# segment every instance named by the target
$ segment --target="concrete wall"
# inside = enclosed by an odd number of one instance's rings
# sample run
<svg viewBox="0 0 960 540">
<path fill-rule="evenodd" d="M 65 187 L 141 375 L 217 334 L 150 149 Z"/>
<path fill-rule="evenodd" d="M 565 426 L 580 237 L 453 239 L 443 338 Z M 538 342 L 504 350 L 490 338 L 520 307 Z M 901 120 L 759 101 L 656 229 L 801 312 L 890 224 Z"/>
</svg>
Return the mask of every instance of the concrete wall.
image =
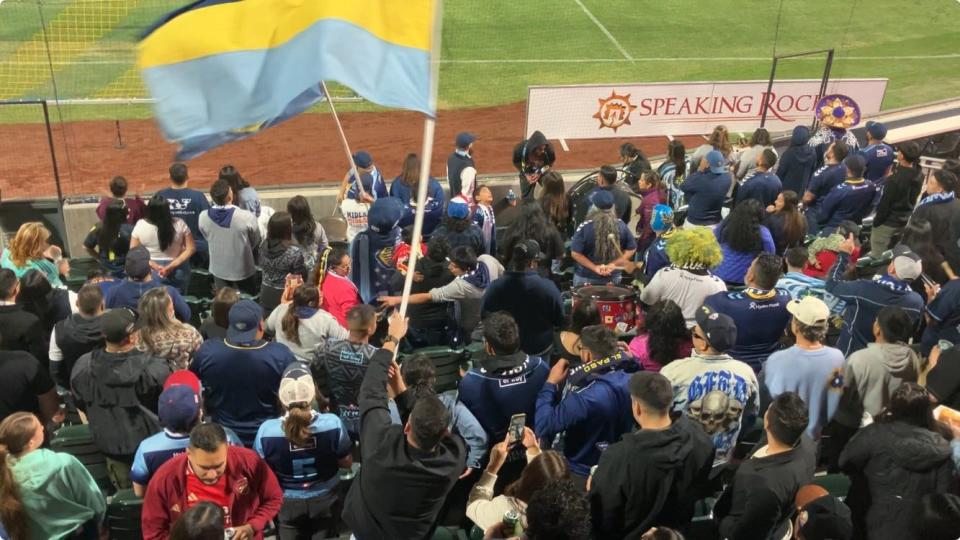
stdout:
<svg viewBox="0 0 960 540">
<path fill-rule="evenodd" d="M 284 209 L 288 200 L 297 194 L 307 198 L 316 219 L 334 215 L 336 208 L 337 185 L 326 186 L 299 186 L 258 189 L 262 204 L 278 210 Z M 88 256 L 82 244 L 85 237 L 98 220 L 95 212 L 97 204 L 93 203 L 65 204 L 64 209 L 65 232 L 70 255 L 75 258 Z M 517 176 L 496 175 L 498 176 L 481 176 L 479 182 L 492 187 L 495 200 L 505 197 L 511 188 L 519 195 L 519 186 Z M 568 189 L 590 171 L 579 170 L 562 172 Z M 446 181 L 441 179 L 441 183 L 446 188 Z"/>
</svg>

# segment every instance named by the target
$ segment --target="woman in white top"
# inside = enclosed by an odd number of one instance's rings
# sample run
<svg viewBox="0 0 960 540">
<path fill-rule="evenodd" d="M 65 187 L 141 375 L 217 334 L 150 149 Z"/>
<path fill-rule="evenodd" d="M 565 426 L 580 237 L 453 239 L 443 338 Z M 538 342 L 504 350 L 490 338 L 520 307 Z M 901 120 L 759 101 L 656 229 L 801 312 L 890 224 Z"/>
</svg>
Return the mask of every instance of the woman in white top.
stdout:
<svg viewBox="0 0 960 540">
<path fill-rule="evenodd" d="M 772 142 L 769 132 L 763 128 L 759 128 L 753 133 L 749 143 L 749 147 L 744 150 L 740 153 L 736 174 L 738 181 L 742 182 L 756 174 L 757 161 L 764 149 L 769 148 L 777 155 Z"/>
<path fill-rule="evenodd" d="M 526 514 L 527 504 L 532 496 L 552 480 L 570 478 L 568 464 L 561 453 L 551 450 L 541 452 L 534 433 L 530 428 L 524 428 L 522 443 L 526 450 L 527 464 L 519 479 L 506 487 L 503 494 L 493 497 L 494 487 L 497 481 L 497 474 L 505 462 L 511 445 L 511 435 L 507 434 L 507 439 L 491 447 L 489 462 L 479 481 L 474 486 L 469 494 L 466 514 L 476 526 L 484 530 L 491 526 L 502 522 L 506 512 L 515 511 L 519 516 L 523 529 L 527 527 Z"/>
<path fill-rule="evenodd" d="M 130 249 L 143 245 L 149 251 L 151 259 L 150 266 L 160 277 L 163 283 L 176 287 L 181 293 L 185 292 L 189 281 L 190 271 L 189 260 L 196 250 L 194 239 L 187 225 L 182 219 L 172 217 L 167 200 L 159 195 L 154 195 L 147 204 L 146 217 L 137 222 L 131 234 Z"/>
<path fill-rule="evenodd" d="M 322 341 L 329 339 L 348 339 L 349 333 L 332 315 L 320 308 L 320 293 L 316 286 L 308 285 L 301 285 L 291 292 L 289 288 L 285 291 L 280 305 L 272 311 L 266 322 L 266 327 L 269 332 L 275 333 L 277 342 L 284 344 L 301 360 L 308 363 L 312 362 L 315 350 Z"/>
</svg>

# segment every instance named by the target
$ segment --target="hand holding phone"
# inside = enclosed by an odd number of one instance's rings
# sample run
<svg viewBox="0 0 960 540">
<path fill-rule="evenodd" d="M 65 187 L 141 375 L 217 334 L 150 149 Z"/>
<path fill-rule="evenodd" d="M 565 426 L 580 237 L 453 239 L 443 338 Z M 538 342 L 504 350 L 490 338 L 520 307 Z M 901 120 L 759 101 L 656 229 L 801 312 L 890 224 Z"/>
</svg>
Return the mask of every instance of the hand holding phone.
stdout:
<svg viewBox="0 0 960 540">
<path fill-rule="evenodd" d="M 524 430 L 526 421 L 526 417 L 525 413 L 521 413 L 512 415 L 508 429 L 509 444 L 512 445 L 522 442 L 524 437 Z"/>
</svg>

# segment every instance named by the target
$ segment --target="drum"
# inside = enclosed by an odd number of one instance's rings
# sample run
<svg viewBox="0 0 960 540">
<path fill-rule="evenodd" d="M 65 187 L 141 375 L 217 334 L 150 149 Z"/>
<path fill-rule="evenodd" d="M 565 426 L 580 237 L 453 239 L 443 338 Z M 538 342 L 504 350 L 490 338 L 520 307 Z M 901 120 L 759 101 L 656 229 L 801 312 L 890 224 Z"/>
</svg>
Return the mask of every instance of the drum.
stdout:
<svg viewBox="0 0 960 540">
<path fill-rule="evenodd" d="M 639 295 L 636 289 L 609 285 L 587 285 L 573 291 L 574 308 L 585 299 L 591 299 L 597 304 L 601 317 L 601 323 L 621 334 L 634 331 L 641 319 L 638 312 L 640 308 Z"/>
</svg>

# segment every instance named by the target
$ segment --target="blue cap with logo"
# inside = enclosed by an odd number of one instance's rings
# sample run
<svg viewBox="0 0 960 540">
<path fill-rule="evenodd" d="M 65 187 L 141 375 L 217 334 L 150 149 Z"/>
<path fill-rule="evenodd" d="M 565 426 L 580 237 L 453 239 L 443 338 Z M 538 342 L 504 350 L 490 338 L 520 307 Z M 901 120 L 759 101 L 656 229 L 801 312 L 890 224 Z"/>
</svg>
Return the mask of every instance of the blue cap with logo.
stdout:
<svg viewBox="0 0 960 540">
<path fill-rule="evenodd" d="M 188 385 L 176 385 L 168 388 L 161 393 L 158 403 L 158 416 L 163 426 L 176 431 L 187 428 L 197 419 L 200 411 L 200 402 L 199 395 Z"/>
<path fill-rule="evenodd" d="M 874 121 L 868 121 L 866 124 L 866 130 L 874 139 L 878 140 L 882 140 L 886 137 L 887 133 L 887 128 L 883 123 Z"/>
<path fill-rule="evenodd" d="M 725 165 L 726 160 L 721 152 L 717 150 L 712 150 L 707 153 L 705 158 L 708 164 L 710 171 L 715 174 L 721 174 L 727 172 Z"/>
<path fill-rule="evenodd" d="M 594 207 L 601 210 L 610 210 L 614 205 L 615 201 L 612 193 L 607 189 L 599 189 L 594 191 L 590 198 Z"/>
<path fill-rule="evenodd" d="M 368 152 L 364 150 L 360 150 L 353 155 L 353 159 L 356 166 L 362 168 L 366 168 L 370 167 L 373 163 L 373 158 Z"/>
<path fill-rule="evenodd" d="M 248 343 L 254 341 L 260 325 L 262 321 L 262 309 L 259 304 L 249 299 L 243 299 L 236 303 L 230 310 L 228 316 L 228 326 L 226 334 L 228 340 L 233 343 Z"/>
<path fill-rule="evenodd" d="M 453 199 L 448 203 L 447 212 L 448 216 L 454 219 L 465 219 L 469 214 L 469 207 L 467 203 L 460 200 Z"/>
<path fill-rule="evenodd" d="M 458 148 L 465 149 L 476 140 L 476 136 L 474 134 L 467 132 L 460 132 L 456 137 L 456 145 Z"/>
</svg>

